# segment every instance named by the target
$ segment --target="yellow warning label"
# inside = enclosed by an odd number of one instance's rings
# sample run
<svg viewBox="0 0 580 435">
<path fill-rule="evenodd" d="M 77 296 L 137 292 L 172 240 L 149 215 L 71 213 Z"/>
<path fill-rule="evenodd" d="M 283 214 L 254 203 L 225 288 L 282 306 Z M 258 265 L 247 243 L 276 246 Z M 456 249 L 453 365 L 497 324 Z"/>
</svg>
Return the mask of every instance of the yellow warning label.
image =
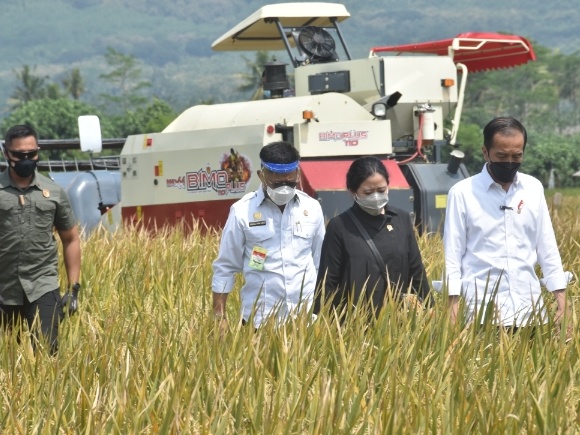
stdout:
<svg viewBox="0 0 580 435">
<path fill-rule="evenodd" d="M 447 204 L 447 196 L 446 194 L 444 195 L 435 195 L 435 208 L 438 209 L 445 209 Z"/>
</svg>

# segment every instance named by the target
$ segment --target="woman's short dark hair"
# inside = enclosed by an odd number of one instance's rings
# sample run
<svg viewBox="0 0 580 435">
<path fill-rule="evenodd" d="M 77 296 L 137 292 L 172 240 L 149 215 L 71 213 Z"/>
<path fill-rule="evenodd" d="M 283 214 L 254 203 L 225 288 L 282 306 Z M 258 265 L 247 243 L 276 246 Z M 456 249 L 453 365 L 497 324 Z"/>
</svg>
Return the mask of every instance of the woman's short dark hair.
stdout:
<svg viewBox="0 0 580 435">
<path fill-rule="evenodd" d="M 527 133 L 525 127 L 516 119 L 512 117 L 498 117 L 489 122 L 484 128 L 483 132 L 484 140 L 484 145 L 488 152 L 491 148 L 495 134 L 499 133 L 503 135 L 509 136 L 516 132 L 520 132 L 523 136 L 524 142 L 523 147 L 524 151 L 527 141 Z"/>
<path fill-rule="evenodd" d="M 357 191 L 361 184 L 369 177 L 377 173 L 383 176 L 388 184 L 389 182 L 389 176 L 385 166 L 381 160 L 373 156 L 364 156 L 366 157 L 361 157 L 354 160 L 349 169 L 346 176 L 346 185 L 348 190 L 352 192 Z"/>
<path fill-rule="evenodd" d="M 300 157 L 298 150 L 290 143 L 283 141 L 269 143 L 262 148 L 259 154 L 260 159 L 264 162 L 282 164 L 292 163 L 298 161 Z"/>
<path fill-rule="evenodd" d="M 38 135 L 36 131 L 31 127 L 27 125 L 14 125 L 8 129 L 5 135 L 4 143 L 4 147 L 8 149 L 11 147 L 12 141 L 14 139 L 23 138 L 33 136 L 37 142 L 38 140 Z"/>
</svg>

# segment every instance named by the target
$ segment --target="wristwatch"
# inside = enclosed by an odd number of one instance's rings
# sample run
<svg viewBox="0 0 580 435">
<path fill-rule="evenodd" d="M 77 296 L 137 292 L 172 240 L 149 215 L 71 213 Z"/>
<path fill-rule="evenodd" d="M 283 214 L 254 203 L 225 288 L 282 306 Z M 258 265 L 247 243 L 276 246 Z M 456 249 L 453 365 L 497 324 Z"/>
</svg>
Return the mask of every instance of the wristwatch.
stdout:
<svg viewBox="0 0 580 435">
<path fill-rule="evenodd" d="M 76 282 L 72 285 L 72 288 L 73 292 L 78 293 L 78 292 L 81 288 L 81 287 L 80 283 Z"/>
</svg>

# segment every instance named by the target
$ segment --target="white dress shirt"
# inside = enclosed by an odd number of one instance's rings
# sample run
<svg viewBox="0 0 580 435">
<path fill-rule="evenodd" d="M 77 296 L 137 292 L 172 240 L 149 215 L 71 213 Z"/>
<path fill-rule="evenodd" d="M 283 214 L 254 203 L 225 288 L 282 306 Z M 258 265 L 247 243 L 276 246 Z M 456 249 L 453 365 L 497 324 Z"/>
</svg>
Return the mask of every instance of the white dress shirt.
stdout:
<svg viewBox="0 0 580 435">
<path fill-rule="evenodd" d="M 233 290 L 236 272 L 242 272 L 245 280 L 241 290 L 241 306 L 243 319 L 248 320 L 254 310 L 254 324 L 257 328 L 269 315 L 274 314 L 280 319 L 286 318 L 292 311 L 302 307 L 310 308 L 313 299 L 322 243 L 325 232 L 325 224 L 322 210 L 318 201 L 297 190 L 294 198 L 285 207 L 283 212 L 269 199 L 265 197 L 261 184 L 257 191 L 249 193 L 232 205 L 228 219 L 223 230 L 218 257 L 213 264 L 212 291 L 216 293 L 228 293 Z M 256 248 L 267 251 L 262 269 L 249 266 Z"/>
<path fill-rule="evenodd" d="M 449 191 L 443 238 L 444 243 L 446 280 L 449 295 L 461 295 L 465 298 L 467 310 L 471 318 L 477 313 L 482 322 L 486 316 L 491 316 L 494 323 L 509 326 L 525 326 L 538 315 L 542 322 L 545 312 L 541 299 L 540 283 L 534 267 L 538 264 L 543 272 L 542 284 L 550 291 L 566 289 L 569 274 L 564 272 L 541 183 L 533 177 L 518 172 L 507 192 L 493 180 L 485 165 L 482 172 L 456 184 Z M 495 309 L 485 314 L 492 298 L 495 302 Z"/>
</svg>

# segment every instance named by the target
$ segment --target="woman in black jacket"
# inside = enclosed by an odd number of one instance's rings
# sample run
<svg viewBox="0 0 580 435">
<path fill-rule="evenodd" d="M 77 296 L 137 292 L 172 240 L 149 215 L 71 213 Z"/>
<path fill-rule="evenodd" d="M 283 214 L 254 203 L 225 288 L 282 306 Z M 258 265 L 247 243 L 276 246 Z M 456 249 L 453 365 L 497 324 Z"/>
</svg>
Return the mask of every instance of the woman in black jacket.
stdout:
<svg viewBox="0 0 580 435">
<path fill-rule="evenodd" d="M 323 243 L 317 282 L 318 292 L 314 308 L 315 312 L 319 312 L 324 302 L 330 300 L 333 307 L 340 309 L 344 308 L 347 302 L 355 305 L 362 302 L 370 305 L 377 315 L 389 295 L 397 299 L 410 291 L 423 301 L 428 295 L 429 288 L 422 260 L 409 214 L 402 210 L 388 205 L 388 185 L 389 177 L 384 165 L 378 158 L 369 156 L 356 159 L 349 168 L 346 179 L 347 189 L 353 194 L 355 202 L 350 209 L 329 221 Z M 374 244 L 374 248 L 368 245 L 367 236 Z M 365 236 L 359 227 L 364 228 Z"/>
</svg>

